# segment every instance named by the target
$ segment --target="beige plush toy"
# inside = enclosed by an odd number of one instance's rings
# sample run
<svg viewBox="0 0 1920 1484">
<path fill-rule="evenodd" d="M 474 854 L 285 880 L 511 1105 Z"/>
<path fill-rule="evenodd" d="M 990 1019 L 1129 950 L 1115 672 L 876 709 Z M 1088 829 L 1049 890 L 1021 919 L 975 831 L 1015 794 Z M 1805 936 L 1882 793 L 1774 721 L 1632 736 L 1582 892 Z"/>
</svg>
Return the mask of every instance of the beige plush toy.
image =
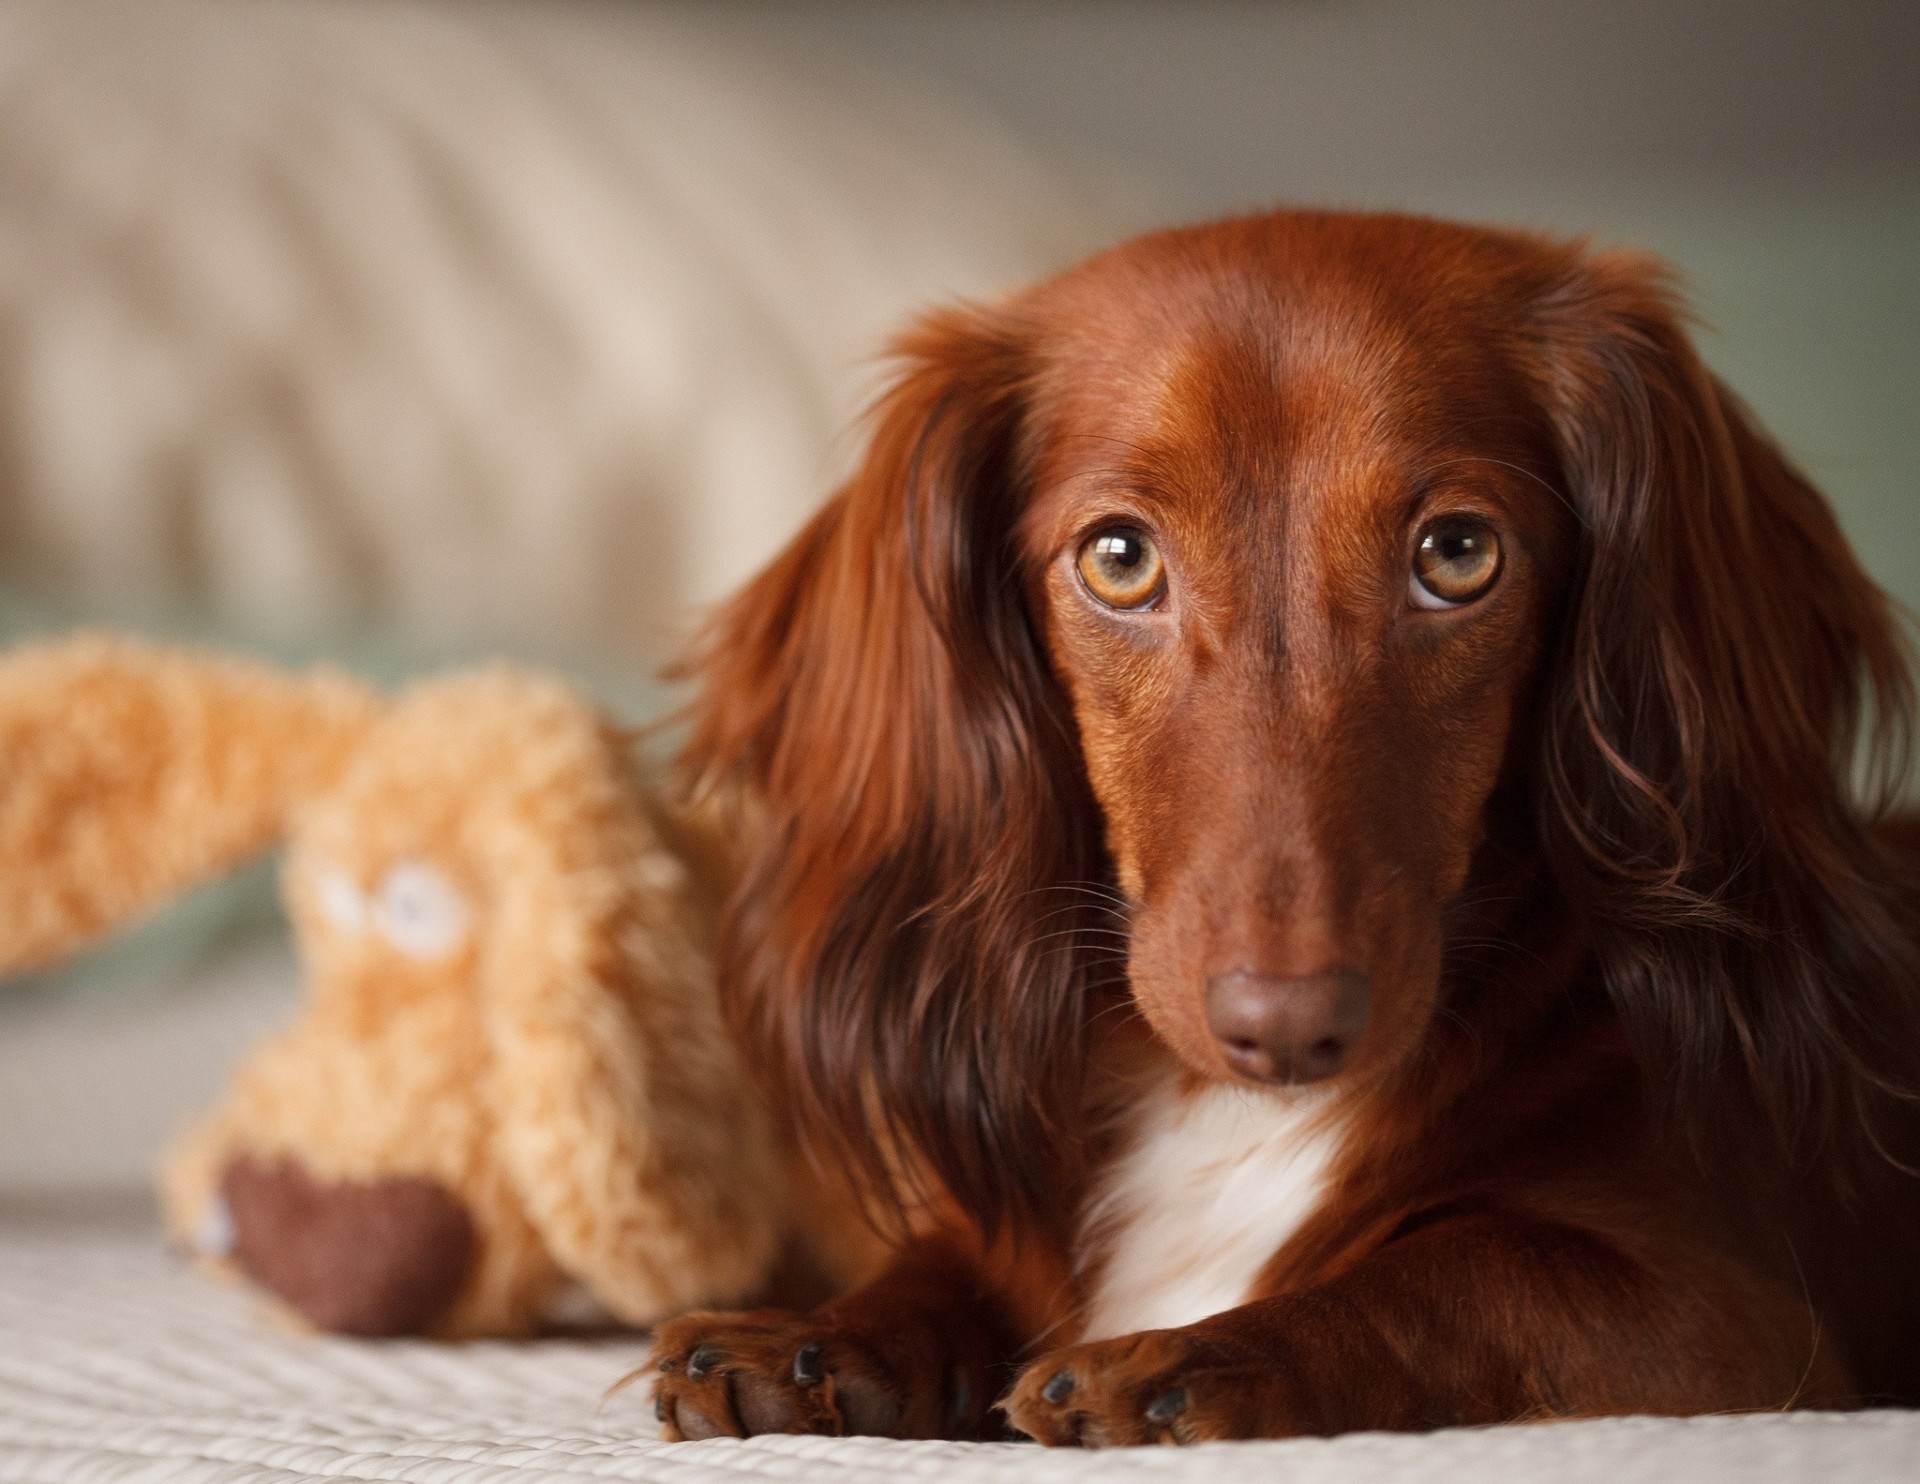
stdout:
<svg viewBox="0 0 1920 1484">
<path fill-rule="evenodd" d="M 711 836 L 658 802 L 621 730 L 560 684 L 499 667 L 424 682 L 390 700 L 337 671 L 300 674 L 105 637 L 79 637 L 0 655 L 0 973 L 45 963 L 277 843 L 286 845 L 283 888 L 311 985 L 303 1015 L 241 1066 L 222 1106 L 178 1142 L 162 1175 L 166 1215 L 181 1239 L 253 1279 L 316 1327 L 356 1334 L 515 1335 L 594 1312 L 639 1325 L 690 1306 L 737 1303 L 762 1292 L 791 1237 L 786 1154 L 745 1080 L 716 1010 L 706 938 L 720 871 Z"/>
</svg>

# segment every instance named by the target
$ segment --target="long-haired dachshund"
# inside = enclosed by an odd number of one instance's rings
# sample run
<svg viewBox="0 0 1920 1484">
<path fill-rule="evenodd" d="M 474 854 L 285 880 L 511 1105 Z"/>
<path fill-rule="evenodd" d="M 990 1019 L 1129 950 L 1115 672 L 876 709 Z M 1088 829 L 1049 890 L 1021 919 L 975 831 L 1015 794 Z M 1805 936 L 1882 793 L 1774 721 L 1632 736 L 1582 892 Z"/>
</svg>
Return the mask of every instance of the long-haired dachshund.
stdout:
<svg viewBox="0 0 1920 1484">
<path fill-rule="evenodd" d="M 1012 1427 L 1050 1444 L 1191 1441 L 1633 1412 L 1677 1413 L 1920 1400 L 1920 1143 L 1911 1101 L 1920 1054 L 1920 836 L 1886 812 L 1908 750 L 1909 676 L 1902 636 L 1821 499 L 1695 356 L 1664 271 L 1643 257 L 1406 217 L 1280 213 L 1143 237 L 994 307 L 934 314 L 906 336 L 861 469 L 771 568 L 721 612 L 701 651 L 688 765 L 738 800 L 753 840 L 722 937 L 723 983 L 740 1036 L 818 1147 L 846 1161 L 903 1235 L 880 1277 L 814 1311 L 687 1316 L 658 1335 L 659 1411 L 668 1437 L 790 1431 L 968 1437 Z"/>
</svg>

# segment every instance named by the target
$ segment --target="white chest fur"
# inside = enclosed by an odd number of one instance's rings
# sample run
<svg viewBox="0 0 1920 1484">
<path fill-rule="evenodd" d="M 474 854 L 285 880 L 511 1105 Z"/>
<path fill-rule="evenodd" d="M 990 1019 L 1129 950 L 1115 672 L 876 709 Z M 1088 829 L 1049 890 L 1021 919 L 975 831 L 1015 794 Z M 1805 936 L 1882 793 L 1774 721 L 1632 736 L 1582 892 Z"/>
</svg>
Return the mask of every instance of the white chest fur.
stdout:
<svg viewBox="0 0 1920 1484">
<path fill-rule="evenodd" d="M 1229 1086 L 1184 1095 L 1171 1088 L 1146 1101 L 1134 1140 L 1107 1175 L 1090 1209 L 1083 1235 L 1084 1250 L 1106 1257 L 1095 1279 L 1083 1340 L 1096 1340 L 1139 1330 L 1183 1326 L 1243 1302 L 1259 1272 L 1319 1203 L 1340 1137 L 1317 1100 L 1288 1099 Z"/>
</svg>

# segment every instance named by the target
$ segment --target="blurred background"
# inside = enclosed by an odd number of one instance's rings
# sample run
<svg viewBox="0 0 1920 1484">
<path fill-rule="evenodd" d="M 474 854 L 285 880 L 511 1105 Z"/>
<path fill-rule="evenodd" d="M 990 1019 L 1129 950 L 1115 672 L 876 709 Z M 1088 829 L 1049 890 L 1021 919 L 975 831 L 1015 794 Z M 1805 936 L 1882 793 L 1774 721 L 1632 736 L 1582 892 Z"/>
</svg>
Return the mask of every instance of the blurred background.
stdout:
<svg viewBox="0 0 1920 1484">
<path fill-rule="evenodd" d="M 0 639 L 101 621 L 298 660 L 326 656 L 389 679 L 485 653 L 562 666 L 635 719 L 662 708 L 651 674 L 708 604 L 777 550 L 847 465 L 883 338 L 918 306 L 1018 285 L 1136 228 L 1286 202 L 1409 208 L 1647 245 L 1680 265 L 1703 318 L 1702 349 L 1831 496 L 1870 570 L 1905 603 L 1920 600 L 1920 7 L 1888 3 L 1445 0 L 726 0 L 673 4 L 618 0 L 0 0 Z M 295 989 L 265 867 L 214 888 L 84 964 L 0 986 L 0 1191 L 137 1184 L 160 1138 L 213 1090 L 232 1055 L 287 1012 Z"/>
</svg>

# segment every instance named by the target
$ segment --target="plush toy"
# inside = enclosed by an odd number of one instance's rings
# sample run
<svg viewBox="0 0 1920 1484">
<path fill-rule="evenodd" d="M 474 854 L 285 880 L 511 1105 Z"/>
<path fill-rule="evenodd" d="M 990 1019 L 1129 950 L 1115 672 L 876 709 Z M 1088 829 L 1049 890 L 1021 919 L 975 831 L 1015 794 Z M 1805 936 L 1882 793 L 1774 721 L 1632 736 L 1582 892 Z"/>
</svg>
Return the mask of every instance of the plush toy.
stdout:
<svg viewBox="0 0 1920 1484">
<path fill-rule="evenodd" d="M 77 637 L 0 655 L 0 973 L 50 962 L 194 884 L 284 843 L 283 891 L 310 982 L 302 1016 L 240 1066 L 223 1104 L 175 1145 L 161 1177 L 168 1223 L 184 1242 L 260 1284 L 316 1328 L 359 1334 L 506 1335 L 598 1314 L 638 1325 L 689 1307 L 738 1303 L 760 1294 L 793 1242 L 788 1154 L 747 1085 L 714 1003 L 707 935 L 722 870 L 714 831 L 660 803 L 623 732 L 559 683 L 498 667 L 426 681 L 390 700 L 335 670 L 302 674 L 105 637 Z"/>
</svg>

